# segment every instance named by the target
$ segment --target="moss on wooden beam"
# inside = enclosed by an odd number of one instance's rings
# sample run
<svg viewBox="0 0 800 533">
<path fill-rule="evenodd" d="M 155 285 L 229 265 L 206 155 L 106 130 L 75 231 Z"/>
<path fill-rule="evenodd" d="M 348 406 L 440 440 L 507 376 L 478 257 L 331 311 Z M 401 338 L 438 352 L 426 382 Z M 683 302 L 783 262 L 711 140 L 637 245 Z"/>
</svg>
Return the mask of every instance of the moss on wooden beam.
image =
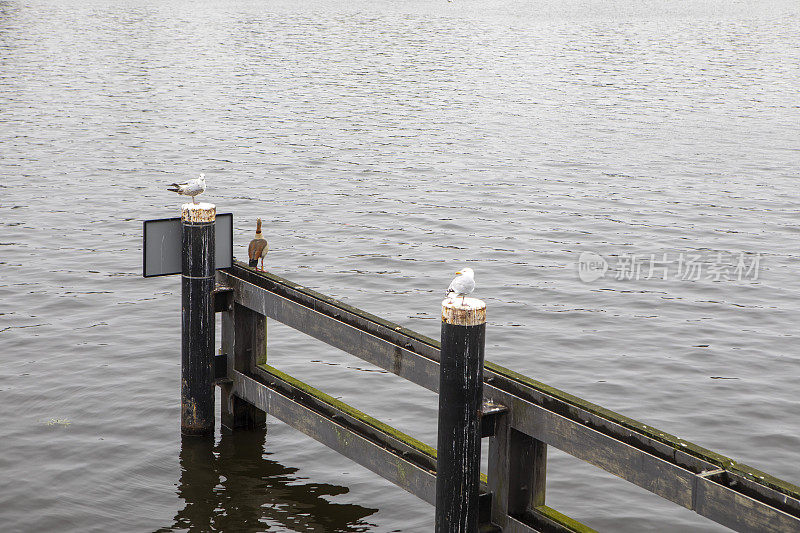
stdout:
<svg viewBox="0 0 800 533">
<path fill-rule="evenodd" d="M 273 375 L 305 393 L 326 404 L 381 432 L 391 436 L 432 459 L 436 460 L 436 449 L 410 436 L 383 422 L 372 417 L 348 404 L 329 395 L 267 364 L 256 365 L 266 372 Z"/>
<path fill-rule="evenodd" d="M 597 531 L 545 505 L 535 507 L 535 512 L 545 518 L 546 520 L 554 522 L 568 530 L 575 533 L 598 533 Z"/>
</svg>

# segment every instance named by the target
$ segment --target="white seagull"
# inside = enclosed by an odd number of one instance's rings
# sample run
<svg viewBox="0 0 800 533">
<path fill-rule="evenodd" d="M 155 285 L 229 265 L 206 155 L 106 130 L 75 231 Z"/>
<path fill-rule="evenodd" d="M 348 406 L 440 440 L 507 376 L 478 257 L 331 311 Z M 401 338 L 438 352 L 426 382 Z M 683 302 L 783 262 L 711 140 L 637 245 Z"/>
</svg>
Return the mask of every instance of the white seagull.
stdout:
<svg viewBox="0 0 800 533">
<path fill-rule="evenodd" d="M 206 187 L 205 176 L 202 172 L 198 178 L 189 180 L 183 183 L 172 183 L 167 190 L 177 193 L 181 195 L 191 196 L 193 203 L 197 203 L 194 197 L 204 192 Z"/>
<path fill-rule="evenodd" d="M 474 273 L 472 269 L 467 267 L 462 269 L 461 271 L 456 272 L 457 276 L 451 281 L 446 294 L 449 298 L 454 292 L 456 297 L 461 296 L 462 298 L 462 306 L 464 303 L 464 298 L 473 292 L 475 287 Z"/>
</svg>

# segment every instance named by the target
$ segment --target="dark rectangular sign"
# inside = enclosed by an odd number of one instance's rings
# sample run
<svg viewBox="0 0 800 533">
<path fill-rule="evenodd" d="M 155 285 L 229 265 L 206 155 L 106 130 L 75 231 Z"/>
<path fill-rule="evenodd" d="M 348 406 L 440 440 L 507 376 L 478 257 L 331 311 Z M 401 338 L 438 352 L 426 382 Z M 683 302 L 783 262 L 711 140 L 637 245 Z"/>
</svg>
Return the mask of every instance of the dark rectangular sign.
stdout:
<svg viewBox="0 0 800 533">
<path fill-rule="evenodd" d="M 150 277 L 176 274 L 180 274 L 182 270 L 181 252 L 182 248 L 182 228 L 181 217 L 144 221 L 143 240 L 143 277 Z M 233 219 L 232 214 L 216 214 L 215 231 L 215 265 L 217 269 L 231 267 L 233 258 Z"/>
</svg>

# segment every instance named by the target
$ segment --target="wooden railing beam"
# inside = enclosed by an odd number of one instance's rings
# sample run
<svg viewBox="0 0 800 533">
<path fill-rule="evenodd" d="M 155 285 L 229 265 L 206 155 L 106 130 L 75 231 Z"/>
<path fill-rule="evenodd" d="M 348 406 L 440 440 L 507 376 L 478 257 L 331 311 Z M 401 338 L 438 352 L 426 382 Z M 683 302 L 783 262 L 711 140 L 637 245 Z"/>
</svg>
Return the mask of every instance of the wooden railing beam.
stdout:
<svg viewBox="0 0 800 533">
<path fill-rule="evenodd" d="M 533 459 L 533 484 L 526 495 L 516 494 L 514 501 L 502 496 L 502 490 L 494 496 L 493 509 L 497 514 L 502 507 L 513 515 L 525 508 L 535 514 L 543 505 L 546 445 L 554 446 L 671 501 L 739 531 L 800 531 L 800 488 L 767 475 L 758 476 L 729 459 L 541 384 L 487 362 L 484 372 L 484 399 L 506 406 L 510 409 L 505 422 L 505 437 L 497 434 L 490 442 L 490 485 L 494 470 L 498 487 L 522 486 L 523 481 L 496 474 L 504 468 L 501 464 L 520 460 L 495 455 L 509 452 L 511 436 L 518 441 L 515 449 L 525 449 Z M 433 391 L 438 390 L 439 350 L 435 341 L 271 275 L 258 275 L 236 264 L 229 272 L 220 271 L 220 281 L 234 289 L 235 302 L 260 314 L 277 320 Z M 720 469 L 724 471 L 714 477 L 704 473 Z"/>
</svg>

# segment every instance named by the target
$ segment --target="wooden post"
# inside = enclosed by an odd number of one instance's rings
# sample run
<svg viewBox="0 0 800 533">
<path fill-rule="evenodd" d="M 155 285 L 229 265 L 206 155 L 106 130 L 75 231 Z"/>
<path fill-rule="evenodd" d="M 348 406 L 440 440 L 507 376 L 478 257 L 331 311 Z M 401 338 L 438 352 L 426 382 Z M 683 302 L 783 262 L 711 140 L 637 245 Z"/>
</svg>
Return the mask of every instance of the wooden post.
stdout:
<svg viewBox="0 0 800 533">
<path fill-rule="evenodd" d="M 205 203 L 194 204 L 189 203 L 182 205 L 182 345 L 181 400 L 181 432 L 185 435 L 214 435 L 214 370 L 215 318 L 212 293 L 215 283 L 215 223 L 216 209 L 213 204 Z"/>
<path fill-rule="evenodd" d="M 509 479 L 508 514 L 517 516 L 537 507 L 545 504 L 546 480 L 547 446 L 544 442 L 538 440 L 510 427 L 509 432 Z"/>
<path fill-rule="evenodd" d="M 478 502 L 480 475 L 480 417 L 482 405 L 486 308 L 483 301 L 473 298 L 446 298 L 442 304 L 441 349 L 438 428 L 435 533 L 473 533 L 478 531 Z"/>
<path fill-rule="evenodd" d="M 229 354 L 228 360 L 229 370 L 236 370 L 246 373 L 251 373 L 256 365 L 266 363 L 266 317 L 239 304 L 234 304 L 232 309 L 223 313 L 222 324 L 222 340 L 223 350 Z M 232 388 L 230 384 L 222 385 L 221 418 L 222 426 L 230 430 L 241 429 L 256 429 L 266 427 L 266 413 L 231 393 Z"/>
<path fill-rule="evenodd" d="M 498 419 L 494 436 L 490 438 L 489 451 L 488 486 L 493 495 L 492 502 L 492 523 L 502 528 L 506 527 L 508 516 L 519 517 L 539 506 L 545 505 L 547 445 L 543 442 L 518 431 L 510 427 L 508 414 Z"/>
</svg>

